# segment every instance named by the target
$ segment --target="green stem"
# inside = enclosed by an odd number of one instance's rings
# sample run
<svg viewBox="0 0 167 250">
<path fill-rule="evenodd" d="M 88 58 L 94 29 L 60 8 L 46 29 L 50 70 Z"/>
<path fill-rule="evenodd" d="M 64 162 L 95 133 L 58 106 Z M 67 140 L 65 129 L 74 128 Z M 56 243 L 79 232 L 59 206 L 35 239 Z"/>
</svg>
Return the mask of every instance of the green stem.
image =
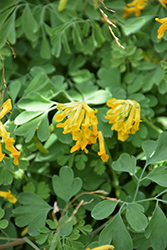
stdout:
<svg viewBox="0 0 167 250">
<path fill-rule="evenodd" d="M 119 182 L 117 175 L 115 170 L 112 169 L 112 165 L 113 161 L 108 147 L 106 143 L 105 144 L 106 153 L 109 155 L 109 159 L 107 163 L 107 164 L 109 167 L 112 177 L 114 184 L 116 197 L 118 198 L 120 193 Z"/>
<path fill-rule="evenodd" d="M 147 162 L 144 167 L 138 180 L 137 186 L 136 189 L 133 200 L 133 203 L 135 201 L 139 190 L 140 184 L 141 181 L 145 170 L 147 166 Z"/>
<path fill-rule="evenodd" d="M 35 246 L 34 243 L 32 243 L 30 239 L 34 239 L 35 238 L 31 237 L 29 239 L 26 237 L 24 238 L 6 238 L 6 240 L 10 241 L 14 241 L 13 242 L 9 242 L 5 244 L 0 245 L 0 249 L 10 249 L 8 248 L 12 247 L 25 244 L 26 242 L 32 246 L 34 247 L 34 246 L 37 248 L 33 248 L 36 250 L 40 250 L 40 249 Z M 0 240 L 5 240 L 5 238 L 6 237 L 0 237 Z"/>
<path fill-rule="evenodd" d="M 36 250 L 40 250 L 29 238 L 25 237 L 24 236 L 23 240 Z"/>
<path fill-rule="evenodd" d="M 153 124 L 146 118 L 142 115 L 142 118 L 145 123 L 146 123 L 156 131 L 160 134 L 161 133 L 164 131 L 162 130 L 161 129 L 157 127 Z"/>
</svg>

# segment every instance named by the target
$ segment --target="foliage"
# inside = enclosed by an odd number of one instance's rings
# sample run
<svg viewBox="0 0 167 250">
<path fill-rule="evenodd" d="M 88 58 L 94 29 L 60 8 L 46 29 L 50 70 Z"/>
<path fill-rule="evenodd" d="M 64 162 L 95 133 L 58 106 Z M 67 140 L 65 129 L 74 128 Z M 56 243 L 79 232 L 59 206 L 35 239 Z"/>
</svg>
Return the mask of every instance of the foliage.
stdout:
<svg viewBox="0 0 167 250">
<path fill-rule="evenodd" d="M 145 1 L 107 0 L 37 0 L 8 0 L 0 2 L 0 68 L 1 72 L 0 101 L 0 228 L 0 244 L 11 250 L 17 245 L 21 244 L 20 249 L 24 249 L 26 242 L 26 249 L 78 250 L 91 249 L 111 244 L 115 250 L 165 250 L 167 246 L 167 219 L 166 214 L 167 194 L 167 131 L 166 105 L 167 93 L 167 35 L 158 22 L 167 15 L 165 1 Z M 86 104 L 84 112 L 85 116 L 80 125 L 79 134 L 74 124 L 74 115 L 78 107 L 78 103 Z M 85 144 L 74 150 L 75 144 L 81 142 L 78 136 L 86 122 L 91 133 Z M 65 119 L 69 121 L 70 129 L 55 119 L 63 114 L 62 103 L 67 108 Z M 2 116 L 3 104 L 11 98 L 12 108 Z M 116 106 L 109 108 L 106 102 L 110 99 L 121 105 L 121 113 Z M 10 143 L 12 139 L 12 149 L 17 149 L 19 161 L 13 161 L 14 153 L 9 148 Z M 140 116 L 136 124 L 135 108 L 140 106 Z M 119 124 L 128 124 L 125 131 L 128 136 L 123 137 L 124 127 L 120 129 Z M 6 194 L 15 197 L 16 203 L 11 203 Z M 123 140 L 117 139 L 117 132 L 122 134 Z M 68 112 L 69 105 L 73 105 L 72 114 Z M 127 121 L 133 112 L 131 123 Z M 122 112 L 125 103 L 128 107 Z M 76 119 L 82 118 L 80 112 Z M 4 137 L 7 132 L 9 138 Z"/>
</svg>

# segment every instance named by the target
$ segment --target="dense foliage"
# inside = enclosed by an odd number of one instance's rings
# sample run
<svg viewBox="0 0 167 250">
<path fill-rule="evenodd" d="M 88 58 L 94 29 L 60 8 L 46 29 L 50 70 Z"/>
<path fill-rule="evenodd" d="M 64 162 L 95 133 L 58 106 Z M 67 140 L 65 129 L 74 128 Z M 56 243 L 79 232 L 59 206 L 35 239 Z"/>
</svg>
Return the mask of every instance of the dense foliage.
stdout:
<svg viewBox="0 0 167 250">
<path fill-rule="evenodd" d="M 167 112 L 166 108 L 167 98 L 167 31 L 167 19 L 166 0 L 136 0 L 132 1 L 116 0 L 6 0 L 0 2 L 0 67 L 1 71 L 0 102 L 0 243 L 0 249 L 16 249 L 81 250 L 88 249 L 107 250 L 111 249 L 120 250 L 167 250 L 167 152 Z"/>
</svg>

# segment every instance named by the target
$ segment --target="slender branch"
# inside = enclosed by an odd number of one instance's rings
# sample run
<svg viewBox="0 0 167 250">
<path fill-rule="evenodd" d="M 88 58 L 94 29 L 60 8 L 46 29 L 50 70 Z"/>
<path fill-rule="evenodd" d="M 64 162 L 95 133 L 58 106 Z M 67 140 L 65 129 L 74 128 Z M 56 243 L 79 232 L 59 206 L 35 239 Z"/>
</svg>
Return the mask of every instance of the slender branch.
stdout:
<svg viewBox="0 0 167 250">
<path fill-rule="evenodd" d="M 24 239 L 21 238 L 14 241 L 15 242 L 11 242 L 1 245 L 0 244 L 0 249 L 7 249 L 14 246 L 22 245 L 26 243 Z"/>
<path fill-rule="evenodd" d="M 144 172 L 147 166 L 147 162 L 144 167 L 138 180 L 138 181 L 135 193 L 133 200 L 133 203 L 136 199 L 137 195 L 140 185 L 140 183 L 142 179 Z"/>
</svg>

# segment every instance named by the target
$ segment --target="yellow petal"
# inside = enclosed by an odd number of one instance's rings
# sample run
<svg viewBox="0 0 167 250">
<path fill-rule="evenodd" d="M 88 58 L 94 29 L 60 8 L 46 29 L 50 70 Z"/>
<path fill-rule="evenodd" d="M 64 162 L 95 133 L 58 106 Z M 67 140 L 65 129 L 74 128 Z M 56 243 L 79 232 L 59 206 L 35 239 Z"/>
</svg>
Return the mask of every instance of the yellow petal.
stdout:
<svg viewBox="0 0 167 250">
<path fill-rule="evenodd" d="M 81 141 L 77 141 L 75 145 L 71 148 L 70 152 L 72 153 L 76 151 L 79 151 L 81 147 L 80 142 Z"/>
<path fill-rule="evenodd" d="M 9 199 L 7 200 L 11 203 L 16 203 L 17 201 L 16 197 L 12 194 L 11 195 L 11 191 L 9 189 L 8 192 L 2 191 L 0 191 L 0 197 L 5 197 L 3 198 Z"/>
<path fill-rule="evenodd" d="M 3 103 L 2 108 L 3 108 L 0 112 L 0 119 L 2 119 L 9 111 L 10 113 L 10 111 L 12 108 L 11 99 L 8 99 L 7 101 Z"/>
<path fill-rule="evenodd" d="M 12 155 L 14 158 L 14 164 L 17 165 L 19 164 L 18 158 L 19 159 L 21 153 L 17 150 L 16 149 L 13 145 L 12 151 Z"/>
<path fill-rule="evenodd" d="M 5 154 L 2 153 L 2 149 L 1 140 L 0 141 L 0 161 L 2 161 L 5 155 Z"/>
<path fill-rule="evenodd" d="M 113 250 L 114 248 L 114 246 L 112 245 L 102 245 L 104 246 L 97 247 L 92 249 L 88 248 L 85 250 Z"/>
<path fill-rule="evenodd" d="M 109 157 L 106 153 L 104 144 L 104 140 L 103 135 L 101 131 L 99 131 L 98 135 L 99 143 L 100 151 L 98 153 L 99 156 L 101 156 L 101 159 L 105 162 L 107 162 L 109 158 Z"/>
</svg>

